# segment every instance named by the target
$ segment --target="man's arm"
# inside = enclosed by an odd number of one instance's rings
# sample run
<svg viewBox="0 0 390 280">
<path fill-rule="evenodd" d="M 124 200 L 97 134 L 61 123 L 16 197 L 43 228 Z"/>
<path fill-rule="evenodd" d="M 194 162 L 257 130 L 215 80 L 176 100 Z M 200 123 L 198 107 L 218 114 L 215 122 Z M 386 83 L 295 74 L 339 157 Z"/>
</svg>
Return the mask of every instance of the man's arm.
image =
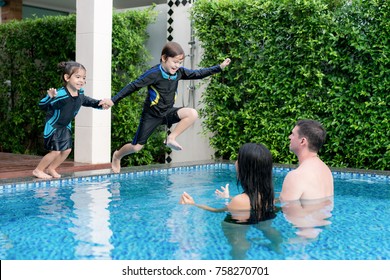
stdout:
<svg viewBox="0 0 390 280">
<path fill-rule="evenodd" d="M 301 197 L 303 193 L 303 187 L 302 189 L 303 184 L 302 179 L 304 178 L 300 178 L 299 174 L 294 170 L 295 171 L 290 171 L 286 176 L 283 183 L 282 188 L 282 190 L 280 194 L 280 201 L 288 201 L 299 200 Z"/>
</svg>

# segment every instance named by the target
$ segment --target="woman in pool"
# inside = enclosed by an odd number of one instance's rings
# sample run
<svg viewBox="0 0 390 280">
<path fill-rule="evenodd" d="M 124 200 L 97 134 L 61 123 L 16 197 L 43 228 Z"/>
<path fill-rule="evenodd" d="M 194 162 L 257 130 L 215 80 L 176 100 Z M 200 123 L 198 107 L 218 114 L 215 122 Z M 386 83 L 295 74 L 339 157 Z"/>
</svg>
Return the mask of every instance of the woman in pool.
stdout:
<svg viewBox="0 0 390 280">
<path fill-rule="evenodd" d="M 272 225 L 272 219 L 276 216 L 274 202 L 274 191 L 272 177 L 272 156 L 269 150 L 263 144 L 246 143 L 239 149 L 238 158 L 235 164 L 237 173 L 237 183 L 241 185 L 243 189 L 242 193 L 233 197 L 225 207 L 221 208 L 213 208 L 209 206 L 195 203 L 194 199 L 188 194 L 184 192 L 179 203 L 193 205 L 205 210 L 213 212 L 229 212 L 221 225 L 224 234 L 231 245 L 231 255 L 232 259 L 245 259 L 252 242 L 246 238 L 247 233 L 251 226 L 251 224 L 255 224 L 255 228 L 261 231 L 266 240 L 259 237 L 258 245 L 263 245 L 280 254 L 280 245 L 283 240 L 282 236 Z M 216 194 L 223 198 L 230 198 L 228 183 L 221 191 L 217 189 Z"/>
<path fill-rule="evenodd" d="M 193 205 L 205 210 L 213 212 L 229 212 L 230 214 L 226 217 L 225 221 L 244 224 L 252 224 L 275 218 L 274 195 L 274 190 L 272 180 L 272 156 L 269 150 L 263 144 L 250 143 L 246 143 L 239 149 L 238 158 L 235 164 L 237 173 L 237 183 L 241 185 L 243 189 L 242 193 L 233 197 L 225 207 L 219 209 L 200 204 L 196 204 L 193 198 L 185 192 L 181 195 L 180 204 L 186 204 Z M 216 190 L 217 195 L 224 198 L 230 198 L 228 184 L 226 187 L 222 187 L 222 191 Z"/>
</svg>

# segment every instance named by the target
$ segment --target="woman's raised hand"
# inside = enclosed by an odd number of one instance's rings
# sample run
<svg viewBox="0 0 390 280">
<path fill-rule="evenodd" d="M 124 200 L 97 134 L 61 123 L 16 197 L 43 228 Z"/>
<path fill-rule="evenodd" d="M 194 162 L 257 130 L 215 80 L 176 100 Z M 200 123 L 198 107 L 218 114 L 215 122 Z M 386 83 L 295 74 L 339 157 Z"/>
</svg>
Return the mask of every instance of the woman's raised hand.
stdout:
<svg viewBox="0 0 390 280">
<path fill-rule="evenodd" d="M 216 189 L 215 193 L 218 197 L 223 198 L 228 198 L 230 197 L 229 188 L 229 184 L 226 184 L 225 187 L 221 186 L 221 191 L 218 189 Z"/>
</svg>

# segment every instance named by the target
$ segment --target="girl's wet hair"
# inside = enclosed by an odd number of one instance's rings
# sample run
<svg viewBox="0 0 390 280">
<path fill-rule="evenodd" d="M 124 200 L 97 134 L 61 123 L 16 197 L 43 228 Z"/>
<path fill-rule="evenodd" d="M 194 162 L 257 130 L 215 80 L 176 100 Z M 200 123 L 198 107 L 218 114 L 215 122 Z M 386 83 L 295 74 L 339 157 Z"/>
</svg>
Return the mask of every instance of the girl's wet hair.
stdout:
<svg viewBox="0 0 390 280">
<path fill-rule="evenodd" d="M 168 42 L 163 48 L 161 53 L 161 57 L 163 57 L 166 59 L 169 57 L 175 57 L 179 55 L 182 55 L 184 59 L 185 55 L 184 51 L 182 48 L 179 43 L 173 42 Z M 160 60 L 161 62 L 161 59 Z"/>
<path fill-rule="evenodd" d="M 63 71 L 62 72 L 61 78 L 65 86 L 67 83 L 67 82 L 64 77 L 66 73 L 69 77 L 70 77 L 79 70 L 81 69 L 85 71 L 86 71 L 86 68 L 81 64 L 77 62 L 73 61 L 69 61 L 65 62 L 61 62 L 58 64 L 58 68 Z"/>
</svg>

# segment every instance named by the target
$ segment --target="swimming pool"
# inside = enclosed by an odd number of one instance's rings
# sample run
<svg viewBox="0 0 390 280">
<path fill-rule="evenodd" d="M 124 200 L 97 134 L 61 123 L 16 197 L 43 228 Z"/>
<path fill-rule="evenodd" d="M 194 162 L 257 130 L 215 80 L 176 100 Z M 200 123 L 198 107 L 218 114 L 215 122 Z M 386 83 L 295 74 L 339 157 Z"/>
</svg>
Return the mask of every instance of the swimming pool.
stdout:
<svg viewBox="0 0 390 280">
<path fill-rule="evenodd" d="M 226 201 L 215 197 L 214 190 L 229 182 L 232 195 L 238 193 L 234 164 L 217 163 L 114 174 L 108 174 L 48 181 L 11 184 L 0 186 L 0 260 L 69 260 L 92 259 L 137 260 L 227 260 L 231 259 L 266 260 L 299 260 L 303 259 L 318 260 L 390 260 L 390 176 L 358 173 L 335 172 L 335 197 L 331 208 L 327 207 L 323 225 L 311 226 L 317 236 L 308 238 L 301 234 L 302 230 L 296 227 L 294 219 L 288 216 L 288 211 L 278 212 L 277 217 L 269 223 L 262 226 L 224 224 L 225 213 L 211 213 L 192 206 L 178 204 L 180 196 L 184 190 L 192 195 L 197 202 L 221 208 Z M 279 192 L 284 177 L 289 169 L 274 167 L 275 190 Z M 323 209 L 317 213 L 324 213 Z"/>
</svg>

